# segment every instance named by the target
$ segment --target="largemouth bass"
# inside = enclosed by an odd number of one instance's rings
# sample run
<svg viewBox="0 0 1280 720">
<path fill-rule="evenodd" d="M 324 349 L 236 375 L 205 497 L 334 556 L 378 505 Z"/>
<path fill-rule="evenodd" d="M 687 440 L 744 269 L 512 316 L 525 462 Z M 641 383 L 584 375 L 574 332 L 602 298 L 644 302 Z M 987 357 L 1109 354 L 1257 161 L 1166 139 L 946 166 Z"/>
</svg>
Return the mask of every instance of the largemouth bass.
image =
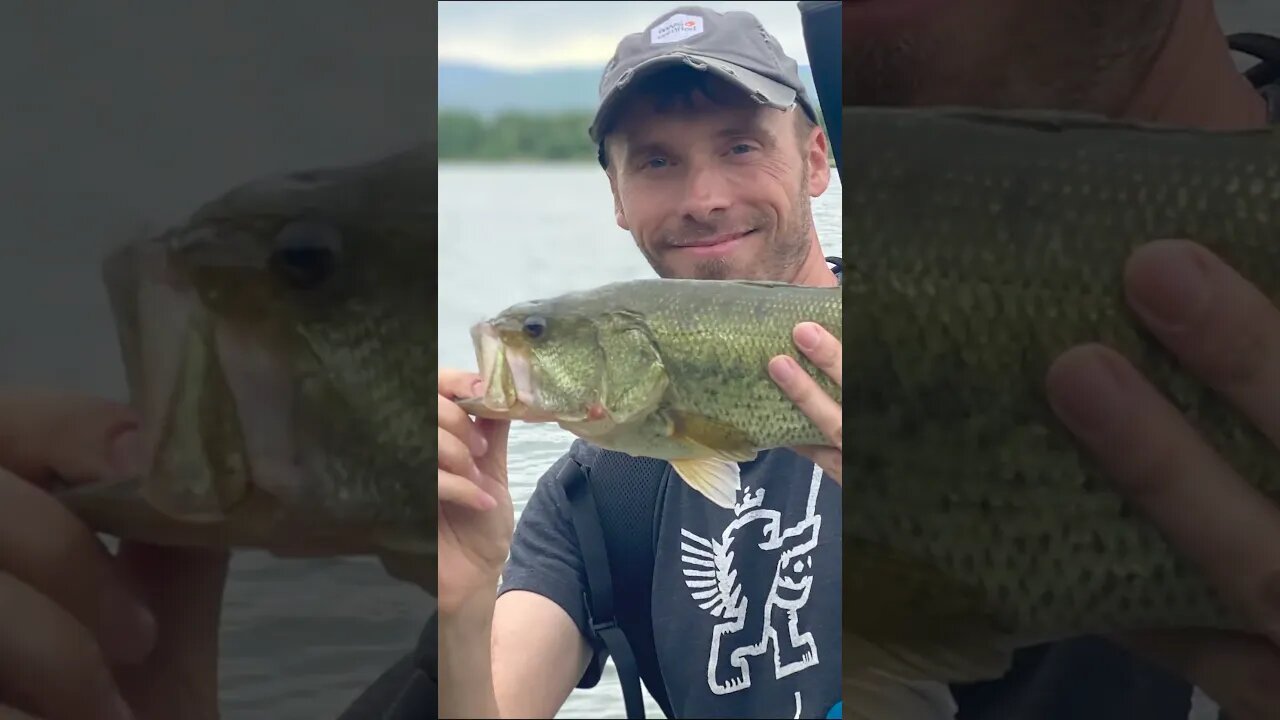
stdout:
<svg viewBox="0 0 1280 720">
<path fill-rule="evenodd" d="M 654 279 L 616 283 L 586 291 L 515 305 L 472 327 L 473 346 L 487 390 L 482 398 L 463 399 L 459 404 L 474 415 L 553 423 L 602 448 L 669 461 L 684 481 L 721 507 L 733 508 L 740 483 L 738 463 L 753 460 L 760 450 L 786 446 L 830 444 L 820 431 L 771 379 L 766 366 L 773 356 L 790 354 L 833 399 L 839 399 L 839 387 L 797 349 L 791 337 L 794 326 L 812 320 L 839 337 L 842 331 L 840 289 L 748 281 Z"/>
<path fill-rule="evenodd" d="M 433 588 L 438 509 L 435 480 L 435 286 L 436 160 L 433 146 L 422 146 L 360 164 L 316 169 L 246 182 L 200 207 L 181 226 L 113 250 L 102 270 L 115 319 L 132 402 L 140 414 L 145 466 L 141 477 L 65 490 L 60 497 L 96 530 L 127 539 L 174 545 L 265 548 L 283 555 L 373 554 L 400 567 L 412 559 Z"/>
<path fill-rule="evenodd" d="M 845 108 L 843 118 L 851 174 L 844 179 L 845 326 L 844 411 L 844 674 L 960 682 L 1002 676 L 1015 648 L 1082 635 L 1160 628 L 1247 629 L 1246 623 L 1132 506 L 1051 411 L 1044 387 L 1052 360 L 1075 344 L 1098 341 L 1119 350 L 1179 408 L 1232 466 L 1269 496 L 1280 501 L 1280 451 L 1224 398 L 1183 369 L 1131 311 L 1123 293 L 1123 266 L 1132 249 L 1151 240 L 1186 237 L 1215 251 L 1275 300 L 1280 300 L 1280 130 L 1209 132 L 1043 112 Z"/>
</svg>

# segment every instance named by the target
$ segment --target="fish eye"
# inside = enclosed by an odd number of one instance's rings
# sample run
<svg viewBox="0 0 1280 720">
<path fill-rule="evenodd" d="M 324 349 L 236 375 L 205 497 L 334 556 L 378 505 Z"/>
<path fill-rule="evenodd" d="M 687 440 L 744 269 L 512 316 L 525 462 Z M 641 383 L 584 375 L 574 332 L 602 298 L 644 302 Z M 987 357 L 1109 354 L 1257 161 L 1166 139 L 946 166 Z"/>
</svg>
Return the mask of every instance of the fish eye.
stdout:
<svg viewBox="0 0 1280 720">
<path fill-rule="evenodd" d="M 546 332 L 546 323 L 545 319 L 539 316 L 530 316 L 525 319 L 522 328 L 524 333 L 532 339 L 538 339 Z"/>
<path fill-rule="evenodd" d="M 326 281 L 336 270 L 341 243 L 341 235 L 337 228 L 327 223 L 306 220 L 292 222 L 284 227 L 276 236 L 269 263 L 271 270 L 292 287 L 302 290 L 313 289 Z"/>
</svg>

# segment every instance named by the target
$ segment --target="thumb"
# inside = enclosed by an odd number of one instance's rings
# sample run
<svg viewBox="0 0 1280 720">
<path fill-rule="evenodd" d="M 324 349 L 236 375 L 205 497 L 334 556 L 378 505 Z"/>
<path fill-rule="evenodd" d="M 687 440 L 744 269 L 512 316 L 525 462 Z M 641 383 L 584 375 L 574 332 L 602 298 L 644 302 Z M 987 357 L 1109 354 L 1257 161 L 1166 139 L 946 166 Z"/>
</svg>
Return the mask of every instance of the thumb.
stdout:
<svg viewBox="0 0 1280 720">
<path fill-rule="evenodd" d="M 211 679 L 208 688 L 199 683 L 186 689 L 195 694 L 212 693 L 210 698 L 187 698 L 188 702 L 216 704 L 218 643 L 221 611 L 231 552 L 225 549 L 167 547 L 125 540 L 120 542 L 116 556 L 119 569 L 151 611 L 157 626 L 156 641 L 152 652 L 142 667 L 128 673 L 121 680 L 123 687 L 136 680 L 142 686 L 128 688 L 131 697 L 162 702 L 155 694 L 156 687 L 173 687 L 172 682 L 190 686 L 195 679 Z M 118 464 L 125 467 L 142 467 L 141 451 L 134 432 L 124 432 L 117 438 Z"/>
<path fill-rule="evenodd" d="M 115 443 L 121 434 L 137 427 L 137 415 L 129 406 L 106 399 L 50 390 L 19 388 L 0 388 L 0 465 L 47 490 L 60 481 L 76 484 L 102 479 L 115 479 L 129 472 L 127 458 L 117 457 Z"/>
<path fill-rule="evenodd" d="M 139 717 L 170 717 L 175 703 L 192 708 L 218 708 L 218 663 L 221 610 L 228 569 L 229 551 L 188 548 L 174 548 L 122 541 L 116 556 L 122 571 L 151 610 L 156 620 L 156 641 L 152 652 L 142 664 L 117 669 L 117 679 Z"/>
<path fill-rule="evenodd" d="M 496 480 L 506 489 L 508 481 L 507 460 L 509 433 L 511 421 L 480 418 L 475 418 L 475 424 L 476 428 L 486 442 L 486 450 L 483 456 L 476 459 L 476 464 L 483 474 Z"/>
</svg>

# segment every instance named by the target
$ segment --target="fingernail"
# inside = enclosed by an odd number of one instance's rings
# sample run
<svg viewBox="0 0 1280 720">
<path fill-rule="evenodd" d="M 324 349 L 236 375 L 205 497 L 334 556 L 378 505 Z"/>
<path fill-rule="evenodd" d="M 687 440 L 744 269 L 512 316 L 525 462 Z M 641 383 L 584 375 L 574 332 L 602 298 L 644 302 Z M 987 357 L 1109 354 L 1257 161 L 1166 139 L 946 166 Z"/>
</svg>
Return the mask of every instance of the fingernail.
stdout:
<svg viewBox="0 0 1280 720">
<path fill-rule="evenodd" d="M 1191 247 L 1180 243 L 1175 246 L 1162 242 L 1139 248 L 1131 261 L 1128 283 L 1135 308 L 1145 319 L 1169 330 L 1179 330 L 1194 319 L 1208 297 L 1208 266 L 1203 257 Z"/>
<path fill-rule="evenodd" d="M 780 383 L 788 383 L 794 375 L 794 362 L 791 358 L 785 357 L 776 358 L 769 363 L 769 370 L 773 378 Z"/>
<path fill-rule="evenodd" d="M 472 432 L 472 452 L 473 456 L 478 457 L 483 456 L 487 450 L 488 444 L 486 439 L 479 432 Z"/>
<path fill-rule="evenodd" d="M 1111 426 L 1123 407 L 1123 395 L 1126 382 L 1121 368 L 1117 367 L 1113 358 L 1100 349 L 1072 349 L 1063 356 L 1053 370 L 1055 376 L 1050 384 L 1050 401 L 1070 427 L 1080 434 L 1091 434 Z"/>
<path fill-rule="evenodd" d="M 104 650 L 117 662 L 133 664 L 142 661 L 152 650 L 156 637 L 156 622 L 151 612 L 125 591 L 117 589 L 106 589 L 101 601 L 103 617 L 102 628 Z"/>
<path fill-rule="evenodd" d="M 483 379 L 476 379 L 472 385 L 472 397 L 480 397 L 483 393 L 484 387 L 484 383 Z"/>
<path fill-rule="evenodd" d="M 482 493 L 477 500 L 482 510 L 487 511 L 496 508 L 498 502 L 492 496 L 486 493 Z"/>
<path fill-rule="evenodd" d="M 817 327 L 810 323 L 804 323 L 797 326 L 794 334 L 797 345 L 804 350 L 811 351 L 817 348 L 820 338 L 820 334 Z"/>
<path fill-rule="evenodd" d="M 141 444 L 139 432 L 134 428 L 130 428 L 119 433 L 112 439 L 109 450 L 109 460 L 114 471 L 127 478 L 138 476 L 142 472 Z"/>
</svg>

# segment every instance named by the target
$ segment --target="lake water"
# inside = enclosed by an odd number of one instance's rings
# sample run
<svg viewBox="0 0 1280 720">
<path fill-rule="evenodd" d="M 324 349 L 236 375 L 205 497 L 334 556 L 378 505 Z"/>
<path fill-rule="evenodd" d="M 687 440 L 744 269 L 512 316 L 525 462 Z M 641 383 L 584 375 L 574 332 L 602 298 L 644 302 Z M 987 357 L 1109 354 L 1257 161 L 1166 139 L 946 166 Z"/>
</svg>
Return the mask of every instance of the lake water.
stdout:
<svg viewBox="0 0 1280 720">
<path fill-rule="evenodd" d="M 622 280 L 656 277 L 628 234 L 615 225 L 611 192 L 603 172 L 597 165 L 529 165 L 442 165 L 439 172 L 440 228 L 439 352 L 441 366 L 474 370 L 476 364 L 468 333 L 469 326 L 514 303 Z M 512 424 L 509 451 L 510 487 L 517 514 L 522 510 L 539 477 L 567 450 L 574 437 L 553 425 Z M 626 717 L 621 692 L 611 661 L 598 687 L 573 692 L 558 717 L 571 718 Z M 813 203 L 816 226 L 827 255 L 840 254 L 841 200 L 839 180 L 833 168 L 831 187 Z M 662 717 L 659 708 L 647 696 L 649 717 Z"/>
</svg>

